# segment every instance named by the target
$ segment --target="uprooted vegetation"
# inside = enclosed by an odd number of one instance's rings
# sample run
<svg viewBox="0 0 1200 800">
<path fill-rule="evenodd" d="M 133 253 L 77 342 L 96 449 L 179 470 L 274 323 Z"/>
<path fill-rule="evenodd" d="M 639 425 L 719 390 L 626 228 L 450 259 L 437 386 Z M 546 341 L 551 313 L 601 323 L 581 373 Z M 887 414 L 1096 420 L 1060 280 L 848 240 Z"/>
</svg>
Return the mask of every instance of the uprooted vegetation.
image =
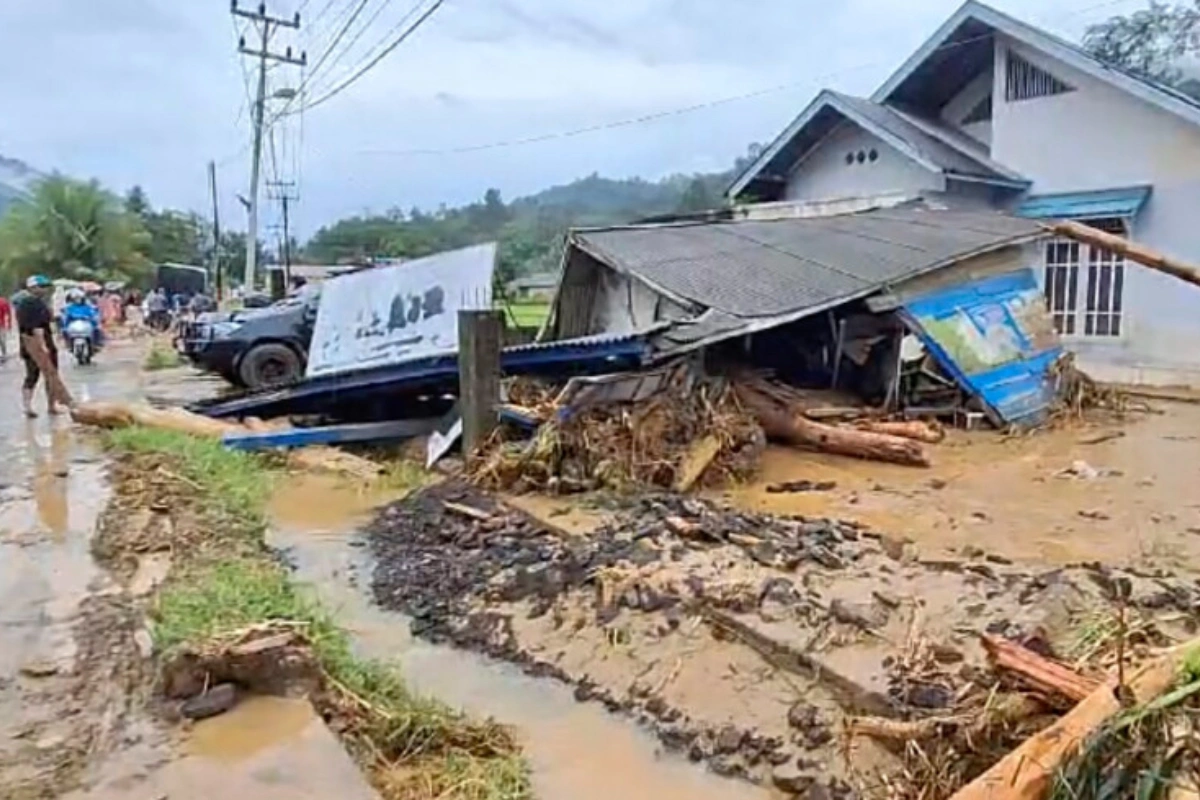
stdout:
<svg viewBox="0 0 1200 800">
<path fill-rule="evenodd" d="M 116 496 L 100 538 L 98 554 L 128 576 L 131 570 L 120 563 L 148 550 L 170 550 L 172 570 L 152 603 L 152 634 L 161 671 L 160 688 L 171 699 L 182 699 L 223 681 L 234 681 L 245 690 L 306 695 L 342 739 L 384 797 L 411 800 L 434 797 L 503 800 L 530 796 L 525 766 L 508 731 L 492 722 L 474 723 L 438 703 L 412 695 L 393 667 L 355 657 L 348 637 L 316 599 L 293 582 L 288 571 L 266 547 L 264 505 L 273 476 L 262 461 L 253 456 L 224 449 L 219 442 L 168 432 L 129 428 L 111 433 L 110 443 L 122 456 L 114 466 Z"/>
<path fill-rule="evenodd" d="M 168 344 L 156 339 L 148 350 L 143 363 L 143 368 L 148 371 L 155 371 L 169 369 L 181 366 L 185 363 L 179 353 Z"/>
</svg>

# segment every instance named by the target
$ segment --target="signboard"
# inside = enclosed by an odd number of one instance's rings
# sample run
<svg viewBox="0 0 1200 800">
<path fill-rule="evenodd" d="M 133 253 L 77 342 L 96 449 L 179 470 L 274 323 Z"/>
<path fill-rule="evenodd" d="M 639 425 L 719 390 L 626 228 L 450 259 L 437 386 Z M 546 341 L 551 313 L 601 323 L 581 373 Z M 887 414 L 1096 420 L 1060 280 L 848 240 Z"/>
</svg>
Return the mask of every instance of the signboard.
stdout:
<svg viewBox="0 0 1200 800">
<path fill-rule="evenodd" d="M 446 252 L 388 267 L 378 267 L 327 280 L 323 285 L 308 361 L 307 377 L 403 362 L 437 353 L 456 351 L 458 343 L 457 321 L 459 309 L 490 307 L 496 244 L 487 244 Z"/>
</svg>

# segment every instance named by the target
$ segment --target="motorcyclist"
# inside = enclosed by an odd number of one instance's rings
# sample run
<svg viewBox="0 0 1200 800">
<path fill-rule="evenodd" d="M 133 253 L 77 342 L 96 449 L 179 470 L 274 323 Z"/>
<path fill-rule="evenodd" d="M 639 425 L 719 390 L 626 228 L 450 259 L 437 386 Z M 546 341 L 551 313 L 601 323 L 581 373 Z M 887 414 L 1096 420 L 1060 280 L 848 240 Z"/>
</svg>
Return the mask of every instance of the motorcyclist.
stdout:
<svg viewBox="0 0 1200 800">
<path fill-rule="evenodd" d="M 103 334 L 101 324 L 101 316 L 98 308 L 89 302 L 84 292 L 80 289 L 71 289 L 67 294 L 66 301 L 60 322 L 60 329 L 65 336 L 69 323 L 75 320 L 82 320 L 92 323 L 92 341 L 93 349 L 99 349 L 103 344 Z"/>
</svg>

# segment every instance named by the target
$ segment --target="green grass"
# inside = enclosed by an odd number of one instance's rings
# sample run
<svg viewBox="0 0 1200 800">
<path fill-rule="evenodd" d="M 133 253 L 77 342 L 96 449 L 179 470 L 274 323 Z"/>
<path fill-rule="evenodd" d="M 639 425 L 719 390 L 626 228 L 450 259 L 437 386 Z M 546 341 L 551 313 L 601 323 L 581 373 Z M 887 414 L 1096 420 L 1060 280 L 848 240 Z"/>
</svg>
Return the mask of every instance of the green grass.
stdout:
<svg viewBox="0 0 1200 800">
<path fill-rule="evenodd" d="M 518 327 L 527 328 L 540 328 L 550 314 L 551 304 L 547 301 L 535 301 L 523 302 L 519 301 L 506 304 L 506 321 Z"/>
<path fill-rule="evenodd" d="M 153 637 L 159 654 L 272 619 L 301 623 L 337 696 L 357 709 L 367 708 L 373 711 L 356 715 L 339 731 L 386 798 L 400 800 L 459 798 L 463 800 L 525 800 L 531 796 L 527 768 L 506 731 L 491 722 L 476 723 L 438 702 L 411 694 L 395 666 L 356 657 L 349 637 L 312 593 L 294 583 L 288 570 L 273 557 L 262 543 L 267 524 L 266 503 L 274 479 L 268 462 L 262 457 L 226 449 L 218 442 L 176 433 L 135 427 L 111 432 L 108 444 L 118 452 L 166 455 L 179 476 L 196 488 L 196 503 L 214 528 L 215 547 L 177 554 L 170 577 L 155 599 Z M 399 462 L 383 479 L 397 486 L 415 487 L 425 480 L 420 471 Z M 395 769 L 382 769 L 385 762 L 395 765 Z"/>
<path fill-rule="evenodd" d="M 148 371 L 154 371 L 173 368 L 183 365 L 183 360 L 179 353 L 171 347 L 155 342 L 147 353 L 142 367 Z"/>
</svg>

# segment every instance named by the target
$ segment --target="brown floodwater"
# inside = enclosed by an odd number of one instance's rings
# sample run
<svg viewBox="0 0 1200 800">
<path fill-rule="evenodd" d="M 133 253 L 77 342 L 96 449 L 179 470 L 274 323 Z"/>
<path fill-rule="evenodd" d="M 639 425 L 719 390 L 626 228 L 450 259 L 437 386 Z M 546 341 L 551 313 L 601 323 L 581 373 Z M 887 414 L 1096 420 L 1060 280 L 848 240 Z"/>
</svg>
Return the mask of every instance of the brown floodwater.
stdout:
<svg viewBox="0 0 1200 800">
<path fill-rule="evenodd" d="M 951 432 L 943 443 L 927 446 L 934 466 L 924 469 L 863 461 L 772 446 L 764 456 L 761 475 L 751 483 L 717 494 L 748 510 L 856 519 L 880 531 L 911 539 L 929 555 L 970 545 L 1018 559 L 1059 564 L 1095 560 L 1121 564 L 1148 563 L 1187 569 L 1200 553 L 1200 494 L 1200 405 L 1161 402 L 1161 414 L 1135 414 L 1122 421 L 1066 427 L 1019 437 L 1005 437 L 993 431 Z M 802 479 L 837 482 L 834 491 L 771 494 L 766 489 L 775 482 Z M 1091 445 L 1089 440 L 1110 430 L 1122 436 Z M 1063 475 L 1075 465 L 1083 475 Z"/>
<path fill-rule="evenodd" d="M 514 728 L 531 765 L 535 795 L 546 800 L 607 800 L 613 796 L 633 800 L 761 800 L 774 796 L 762 788 L 717 777 L 673 755 L 663 753 L 654 737 L 634 724 L 605 711 L 598 705 L 576 703 L 569 687 L 556 682 L 528 677 L 512 666 L 448 647 L 432 645 L 412 637 L 406 617 L 379 609 L 369 600 L 370 564 L 360 548 L 351 546 L 357 528 L 369 515 L 369 502 L 356 488 L 304 476 L 284 487 L 271 505 L 275 514 L 272 544 L 285 548 L 298 568 L 299 578 L 313 585 L 353 635 L 356 647 L 364 656 L 396 662 L 412 689 L 476 716 L 491 717 Z M 346 515 L 340 520 L 331 519 L 328 508 L 341 508 Z M 298 508 L 320 509 L 306 518 Z M 554 518 L 555 523 L 570 527 L 572 521 Z M 303 498 L 302 502 L 289 506 L 287 498 Z"/>
</svg>

